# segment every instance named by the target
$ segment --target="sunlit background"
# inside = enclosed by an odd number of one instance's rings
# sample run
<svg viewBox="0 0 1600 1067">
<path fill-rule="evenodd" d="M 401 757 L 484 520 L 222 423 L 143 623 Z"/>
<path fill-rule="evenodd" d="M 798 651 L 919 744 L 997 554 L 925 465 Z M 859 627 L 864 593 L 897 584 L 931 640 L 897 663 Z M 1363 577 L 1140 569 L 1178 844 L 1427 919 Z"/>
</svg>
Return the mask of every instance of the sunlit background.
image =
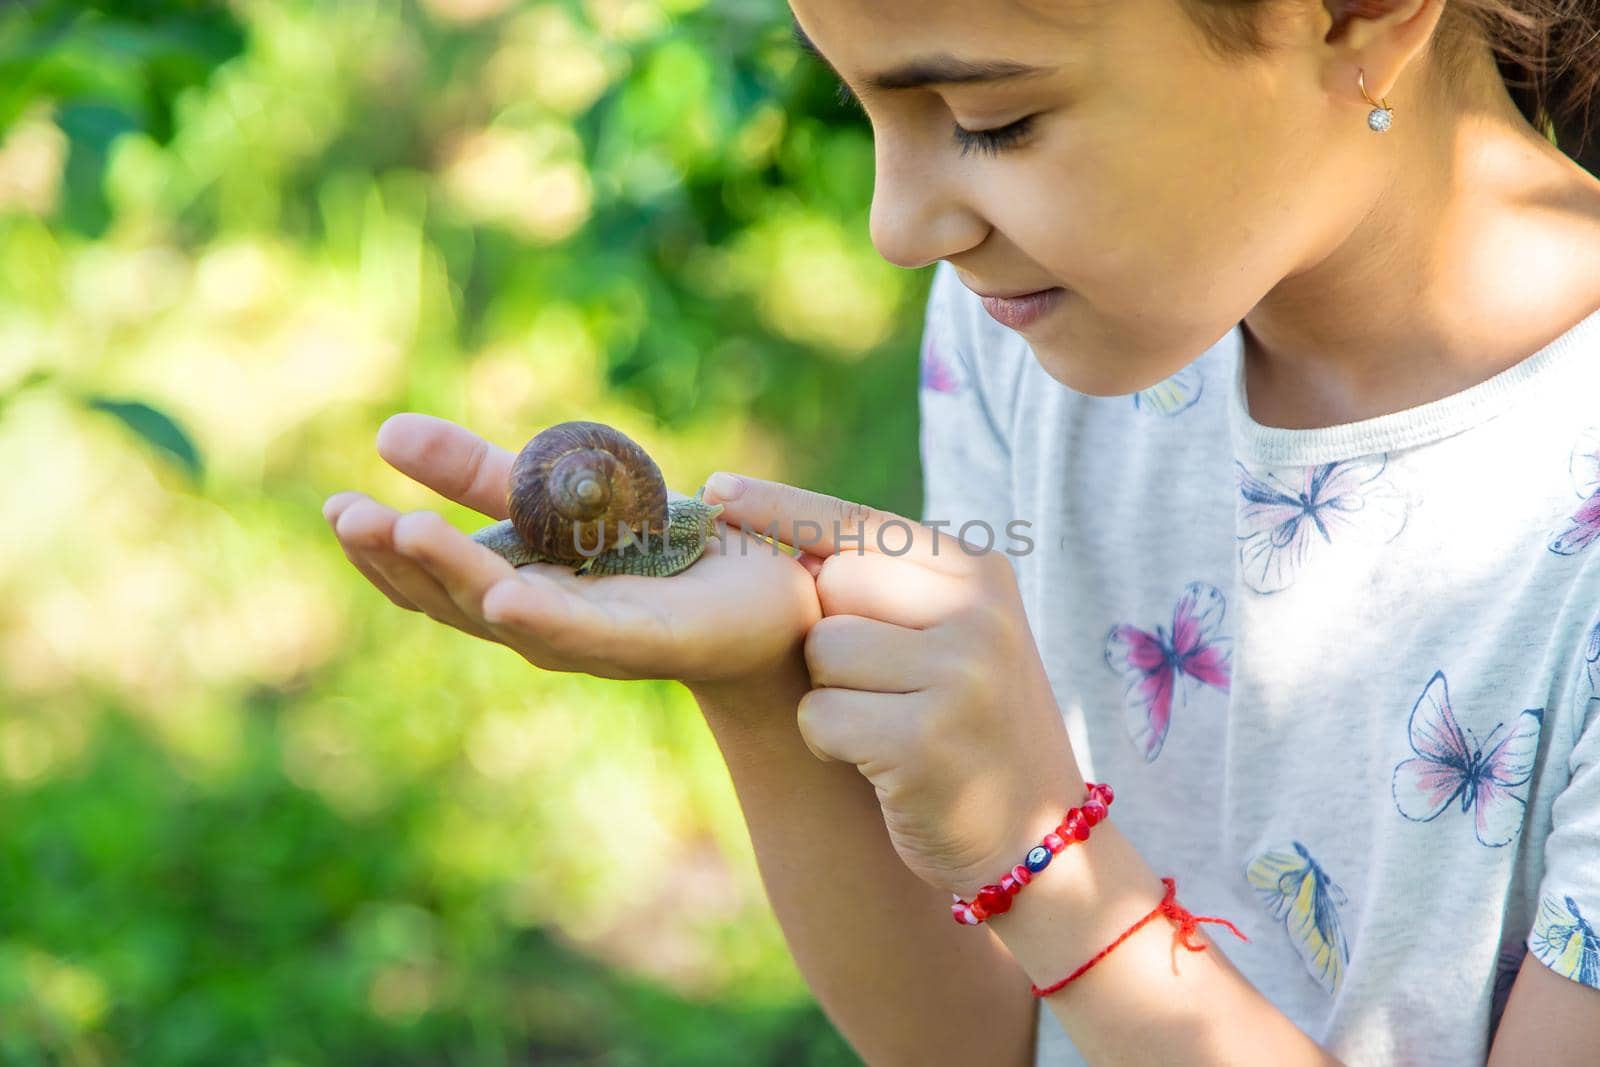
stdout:
<svg viewBox="0 0 1600 1067">
<path fill-rule="evenodd" d="M 692 702 L 675 684 L 611 682 L 537 671 L 515 654 L 393 607 L 348 564 L 319 511 L 329 494 L 356 487 L 399 509 L 434 508 L 466 530 L 482 519 L 415 487 L 376 456 L 375 430 L 394 411 L 422 411 L 459 421 L 512 449 L 548 423 L 576 417 L 606 420 L 642 441 L 682 492 L 719 467 L 783 478 L 907 513 L 917 510 L 915 356 L 927 275 L 887 266 L 866 236 L 873 164 L 869 131 L 790 41 L 781 0 L 236 0 L 0 3 L 0 1061 L 8 1065 L 855 1064 L 797 974 L 766 902 L 727 772 Z"/>
</svg>

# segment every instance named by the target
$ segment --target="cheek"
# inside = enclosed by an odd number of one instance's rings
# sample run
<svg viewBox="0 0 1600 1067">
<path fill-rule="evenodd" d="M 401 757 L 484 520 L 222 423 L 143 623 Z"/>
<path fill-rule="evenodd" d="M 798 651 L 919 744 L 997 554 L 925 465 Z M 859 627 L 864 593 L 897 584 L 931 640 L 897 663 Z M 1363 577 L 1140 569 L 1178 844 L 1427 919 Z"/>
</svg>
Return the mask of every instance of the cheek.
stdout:
<svg viewBox="0 0 1600 1067">
<path fill-rule="evenodd" d="M 1169 343 L 1182 347 L 1191 335 L 1213 340 L 1246 313 L 1300 258 L 1306 219 L 1317 217 L 1313 160 L 1296 146 L 1305 136 L 1261 103 L 1222 99 L 1210 105 L 1163 109 L 1140 99 L 1101 115 L 1066 121 L 1005 198 L 1006 226 L 1022 250 L 1079 296 L 1091 311 L 1145 333 L 1157 347 Z"/>
<path fill-rule="evenodd" d="M 1092 395 L 1123 395 L 1151 387 L 1180 370 L 1237 323 L 1286 271 L 1293 242 L 1288 226 L 1268 227 L 1276 211 L 1264 203 L 1278 179 L 1251 168 L 1256 155 L 1218 153 L 1198 131 L 1159 127 L 1149 131 L 1081 140 L 1048 164 L 1049 170 L 1017 189 L 1012 205 L 1034 203 L 1031 226 L 1024 207 L 1011 206 L 1019 248 L 1074 293 L 1062 316 L 1029 340 L 1046 370 L 1061 383 Z"/>
<path fill-rule="evenodd" d="M 1306 116 L 1283 101 L 1291 69 L 1267 63 L 1218 63 L 1202 54 L 1178 15 L 1154 21 L 1131 8 L 1126 17 L 1113 22 L 1080 101 L 1063 111 L 1030 169 L 1019 202 L 1049 205 L 1033 223 L 1050 236 L 1027 234 L 1028 246 L 1070 286 L 1113 309 L 1137 298 L 1142 314 L 1150 314 L 1148 293 L 1155 286 L 1185 314 L 1214 302 L 1233 303 L 1218 289 L 1234 279 L 1244 288 L 1267 286 L 1293 266 L 1293 209 L 1305 206 L 1307 162 L 1295 150 L 1305 139 Z"/>
</svg>

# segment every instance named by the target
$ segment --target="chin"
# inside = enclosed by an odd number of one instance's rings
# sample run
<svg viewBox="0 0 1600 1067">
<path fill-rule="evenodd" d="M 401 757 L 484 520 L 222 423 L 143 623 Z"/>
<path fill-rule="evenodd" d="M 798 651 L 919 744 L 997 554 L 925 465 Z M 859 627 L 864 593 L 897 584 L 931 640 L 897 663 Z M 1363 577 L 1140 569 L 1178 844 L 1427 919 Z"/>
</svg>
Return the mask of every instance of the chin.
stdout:
<svg viewBox="0 0 1600 1067">
<path fill-rule="evenodd" d="M 1128 333 L 1106 337 L 1050 337 L 1029 345 L 1034 357 L 1051 378 L 1079 393 L 1097 397 L 1125 397 L 1152 388 L 1179 372 L 1208 350 L 1216 341 L 1205 343 L 1193 340 L 1192 330 L 1177 337 L 1140 335 Z"/>
<path fill-rule="evenodd" d="M 1148 375 L 1135 378 L 1128 375 L 1129 368 L 1113 358 L 1098 360 L 1087 358 L 1081 350 L 1069 354 L 1041 347 L 1032 349 L 1036 359 L 1050 377 L 1065 386 L 1085 395 L 1100 397 L 1128 396 L 1159 383 L 1163 379 L 1159 377 L 1146 381 Z"/>
</svg>

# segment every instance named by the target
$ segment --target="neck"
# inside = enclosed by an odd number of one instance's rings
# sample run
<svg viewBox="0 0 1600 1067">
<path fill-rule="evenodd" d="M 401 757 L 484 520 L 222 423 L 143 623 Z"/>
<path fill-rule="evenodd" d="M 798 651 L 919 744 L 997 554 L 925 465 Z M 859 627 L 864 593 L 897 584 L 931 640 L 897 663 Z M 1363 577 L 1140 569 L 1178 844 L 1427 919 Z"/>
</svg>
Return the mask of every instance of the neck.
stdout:
<svg viewBox="0 0 1600 1067">
<path fill-rule="evenodd" d="M 1600 307 L 1600 184 L 1530 127 L 1513 104 L 1487 52 L 1448 98 L 1419 92 L 1409 110 L 1396 109 L 1395 130 L 1381 136 L 1394 139 L 1368 212 L 1309 256 L 1307 266 L 1282 280 L 1244 319 L 1245 378 L 1251 416 L 1263 425 L 1309 429 L 1370 418 L 1437 400 L 1483 381 L 1533 354 Z"/>
</svg>

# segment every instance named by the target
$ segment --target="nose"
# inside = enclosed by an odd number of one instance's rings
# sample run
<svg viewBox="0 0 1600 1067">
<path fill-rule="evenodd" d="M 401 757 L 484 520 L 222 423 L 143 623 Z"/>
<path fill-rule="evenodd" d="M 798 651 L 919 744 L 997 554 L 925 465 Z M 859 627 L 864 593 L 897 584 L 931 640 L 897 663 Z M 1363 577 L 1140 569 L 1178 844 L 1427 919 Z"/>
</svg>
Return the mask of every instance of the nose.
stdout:
<svg viewBox="0 0 1600 1067">
<path fill-rule="evenodd" d="M 989 227 L 969 205 L 962 185 L 952 173 L 951 161 L 932 158 L 931 154 L 905 141 L 879 136 L 875 142 L 875 180 L 870 216 L 870 233 L 873 244 L 886 261 L 907 269 L 916 269 L 961 253 L 983 241 Z"/>
</svg>

